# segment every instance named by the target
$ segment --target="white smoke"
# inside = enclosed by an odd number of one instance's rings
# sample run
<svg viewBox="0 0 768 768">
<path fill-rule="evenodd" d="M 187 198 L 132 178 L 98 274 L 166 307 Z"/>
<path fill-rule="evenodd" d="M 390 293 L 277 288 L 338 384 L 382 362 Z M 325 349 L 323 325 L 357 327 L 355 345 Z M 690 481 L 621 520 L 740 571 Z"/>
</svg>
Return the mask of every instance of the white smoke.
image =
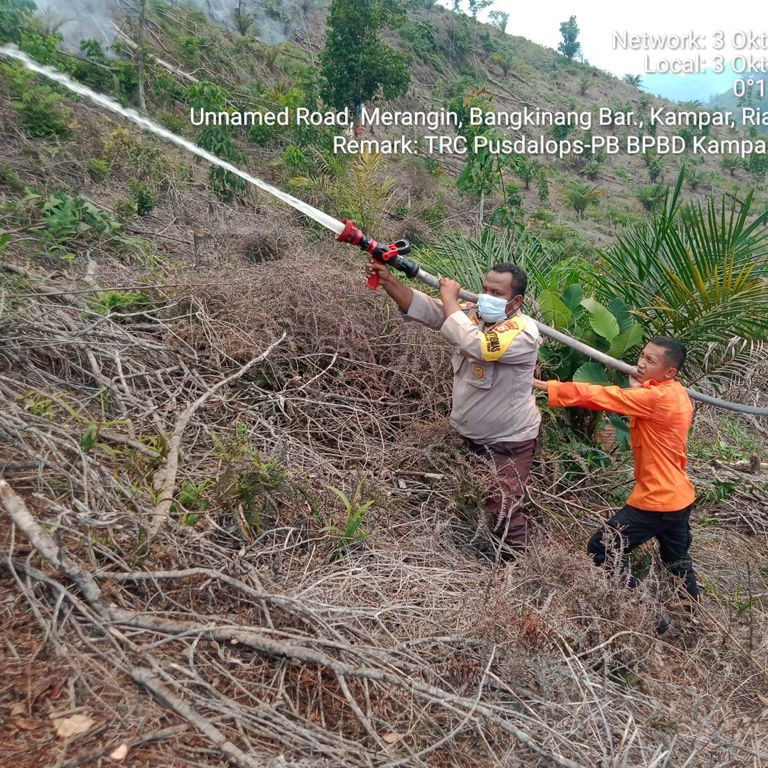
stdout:
<svg viewBox="0 0 768 768">
<path fill-rule="evenodd" d="M 138 0 L 35 0 L 39 12 L 49 23 L 60 24 L 57 31 L 64 37 L 65 42 L 70 48 L 77 49 L 83 39 L 95 39 L 105 47 L 111 44 L 116 36 L 114 24 L 118 23 L 128 14 L 138 14 Z M 283 22 L 264 14 L 265 3 L 249 0 L 245 4 L 244 11 L 255 17 L 253 32 L 258 39 L 270 44 L 277 44 L 288 39 L 289 31 Z M 215 23 L 229 28 L 233 28 L 233 16 L 236 0 L 187 0 L 186 4 L 199 8 Z M 286 16 L 295 19 L 299 4 L 294 0 L 284 0 L 282 4 L 286 10 Z M 175 0 L 171 0 L 168 5 L 175 5 Z"/>
</svg>

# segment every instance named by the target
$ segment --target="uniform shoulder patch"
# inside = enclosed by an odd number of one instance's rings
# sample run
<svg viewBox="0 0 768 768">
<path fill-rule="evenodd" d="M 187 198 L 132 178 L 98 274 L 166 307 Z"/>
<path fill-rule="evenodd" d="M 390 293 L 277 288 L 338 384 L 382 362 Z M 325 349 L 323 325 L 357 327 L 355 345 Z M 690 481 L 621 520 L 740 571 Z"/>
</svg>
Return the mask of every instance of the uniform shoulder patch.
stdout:
<svg viewBox="0 0 768 768">
<path fill-rule="evenodd" d="M 517 317 L 513 317 L 498 325 L 489 331 L 483 333 L 482 346 L 482 350 L 483 358 L 487 361 L 495 361 L 501 358 L 512 342 L 526 327 L 525 320 Z"/>
</svg>

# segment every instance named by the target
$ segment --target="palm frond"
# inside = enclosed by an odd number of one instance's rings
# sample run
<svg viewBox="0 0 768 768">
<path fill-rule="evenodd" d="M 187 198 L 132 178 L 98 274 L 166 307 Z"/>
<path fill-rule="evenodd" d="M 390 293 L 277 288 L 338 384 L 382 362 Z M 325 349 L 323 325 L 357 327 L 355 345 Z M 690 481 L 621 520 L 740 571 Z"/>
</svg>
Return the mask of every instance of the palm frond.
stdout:
<svg viewBox="0 0 768 768">
<path fill-rule="evenodd" d="M 476 241 L 457 232 L 446 233 L 434 244 L 419 248 L 417 257 L 425 269 L 435 274 L 450 276 L 470 291 L 480 292 L 485 275 L 494 265 L 506 262 L 517 263 L 528 275 L 528 294 L 538 295 L 552 280 L 552 272 L 562 260 L 562 246 L 544 243 L 529 232 L 506 231 L 500 234 L 491 229 L 485 229 Z"/>
<path fill-rule="evenodd" d="M 733 337 L 756 341 L 768 339 L 768 227 L 768 209 L 757 215 L 752 211 L 754 196 L 751 192 L 741 204 L 709 199 L 705 205 L 680 202 L 680 190 L 684 176 L 681 172 L 674 189 L 668 191 L 663 208 L 657 215 L 621 234 L 614 246 L 601 255 L 602 272 L 613 279 L 596 283 L 597 292 L 604 297 L 620 295 L 650 332 L 673 335 L 695 348 L 702 350 L 706 344 L 724 344 Z"/>
<path fill-rule="evenodd" d="M 696 357 L 701 361 L 699 365 L 686 366 L 688 379 L 693 385 L 709 384 L 717 391 L 747 383 L 757 367 L 764 361 L 768 346 L 765 342 L 750 341 L 739 337 L 734 337 L 722 343 L 707 343 Z"/>
</svg>

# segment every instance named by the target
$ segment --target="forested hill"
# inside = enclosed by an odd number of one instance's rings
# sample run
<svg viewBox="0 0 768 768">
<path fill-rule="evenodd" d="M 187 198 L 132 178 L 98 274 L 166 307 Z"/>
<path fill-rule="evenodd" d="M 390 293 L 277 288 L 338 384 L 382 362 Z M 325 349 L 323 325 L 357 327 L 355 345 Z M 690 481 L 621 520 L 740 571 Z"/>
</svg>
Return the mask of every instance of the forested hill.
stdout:
<svg viewBox="0 0 768 768">
<path fill-rule="evenodd" d="M 626 418 L 576 408 L 552 409 L 540 394 L 541 440 L 528 484 L 529 552 L 505 566 L 483 510 L 499 479 L 490 463 L 469 453 L 448 422 L 452 391 L 451 350 L 440 335 L 402 319 L 390 299 L 365 287 L 365 256 L 271 196 L 4 57 L 0 61 L 0 763 L 23 768 L 112 765 L 301 768 L 467 767 L 725 768 L 768 765 L 766 678 L 768 671 L 768 456 L 766 418 L 697 405 L 688 446 L 688 471 L 697 491 L 692 553 L 703 598 L 694 618 L 651 544 L 631 555 L 639 586 L 630 592 L 623 572 L 598 569 L 586 555 L 588 537 L 625 501 L 634 479 Z M 0 0 L 0 46 L 10 41 L 33 59 L 150 116 L 171 131 L 339 218 L 349 217 L 382 242 L 408 237 L 423 265 L 476 290 L 490 264 L 513 259 L 529 274 L 525 312 L 631 364 L 653 334 L 673 334 L 688 346 L 683 383 L 749 406 L 767 405 L 768 241 L 764 153 L 694 153 L 695 141 L 757 141 L 751 131 L 713 125 L 654 123 L 653 115 L 703 115 L 695 104 L 676 108 L 588 65 L 503 32 L 504 14 L 485 25 L 466 13 L 390 0 L 335 0 L 327 8 L 306 2 L 214 2 L 220 23 L 179 2 L 87 3 L 89 16 L 60 28 L 54 14 L 80 7 L 48 2 L 42 15 L 29 0 Z M 384 115 L 456 114 L 462 124 L 435 127 L 444 138 L 488 142 L 467 154 L 334 152 L 341 141 L 417 141 L 430 126 L 340 125 L 235 123 L 233 115 L 357 110 L 358 101 Z M 581 123 L 524 128 L 523 139 L 597 147 L 590 153 L 496 152 L 490 148 L 519 132 L 503 125 L 469 125 L 472 110 L 495 115 L 574 114 Z M 627 385 L 625 376 L 547 339 L 539 349 L 541 377 Z M 599 146 L 653 135 L 686 144 L 683 154 L 600 152 Z M 104 6 L 118 7 L 111 44 L 94 39 Z M 575 58 L 574 23 L 564 23 L 564 52 Z M 222 114 L 221 124 L 195 125 L 203 113 Z M 616 117 L 604 125 L 586 124 L 602 110 Z M 672 618 L 666 634 L 656 634 L 663 611 Z"/>
<path fill-rule="evenodd" d="M 500 203 L 574 251 L 608 243 L 620 227 L 637 221 L 660 204 L 665 184 L 673 183 L 682 164 L 688 168 L 684 197 L 729 194 L 741 201 L 749 188 L 762 184 L 766 171 L 765 154 L 734 147 L 732 152 L 692 152 L 693 141 L 747 138 L 747 131 L 697 123 L 700 104 L 674 105 L 593 67 L 500 30 L 515 24 L 497 12 L 494 25 L 477 22 L 471 15 L 477 5 L 457 14 L 438 5 L 411 3 L 363 20 L 353 1 L 339 5 L 339 17 L 360 18 L 360 25 L 339 42 L 331 68 L 339 80 L 359 81 L 356 67 L 366 49 L 381 81 L 367 107 L 404 114 L 446 111 L 467 103 L 485 112 L 525 112 L 531 120 L 530 126 L 488 128 L 491 136 L 549 140 L 550 152 L 508 152 L 491 168 L 473 169 L 470 156 L 429 151 L 424 134 L 456 135 L 453 129 L 375 127 L 362 138 L 402 137 L 421 140 L 413 155 L 396 148 L 382 159 L 396 186 L 387 212 L 412 216 L 414 225 L 429 228 L 442 209 L 451 217 L 462 210 L 475 209 L 465 226 L 490 221 Z M 211 15 L 158 1 L 147 5 L 146 46 L 157 59 L 148 62 L 145 107 L 167 126 L 192 139 L 201 134 L 190 122 L 190 107 L 234 110 L 329 109 L 323 69 L 327 6 L 276 0 L 256 9 L 245 2 L 211 7 Z M 293 177 L 304 180 L 304 194 L 312 194 L 328 166 L 350 160 L 331 151 L 331 135 L 342 129 L 309 130 L 292 125 L 290 130 L 260 126 L 214 132 L 204 138 L 219 152 L 248 157 L 250 166 L 289 186 Z M 134 14 L 118 22 L 120 32 L 107 55 L 118 72 L 120 97 L 129 104 L 139 101 L 133 51 L 139 22 Z M 625 152 L 626 136 L 667 136 L 685 140 L 686 151 L 676 155 L 654 148 Z M 404 59 L 409 80 L 406 90 L 398 87 L 403 74 L 361 40 L 376 34 Z M 616 139 L 621 150 L 613 155 L 608 144 L 592 147 L 595 135 Z M 547 125 L 548 112 L 571 114 L 569 125 Z M 85 43 L 94 71 L 103 52 Z M 325 201 L 341 215 L 345 213 L 343 201 L 332 195 Z M 584 142 L 585 151 L 568 153 L 568 144 Z M 386 100 L 389 91 L 398 91 L 397 99 Z M 436 181 L 425 184 L 417 180 L 425 176 Z M 481 189 L 488 190 L 480 210 Z M 221 88 L 205 90 L 206 82 Z M 108 78 L 105 71 L 91 79 Z M 60 10 L 53 2 L 49 14 Z"/>
</svg>

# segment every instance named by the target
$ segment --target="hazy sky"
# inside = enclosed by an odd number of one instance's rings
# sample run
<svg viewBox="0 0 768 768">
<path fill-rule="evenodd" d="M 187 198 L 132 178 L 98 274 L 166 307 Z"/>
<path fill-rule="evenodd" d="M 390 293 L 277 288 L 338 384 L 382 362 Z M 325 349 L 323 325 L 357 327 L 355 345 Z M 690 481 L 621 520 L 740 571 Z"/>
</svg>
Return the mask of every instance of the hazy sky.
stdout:
<svg viewBox="0 0 768 768">
<path fill-rule="evenodd" d="M 620 76 L 629 73 L 643 75 L 644 52 L 612 50 L 613 31 L 684 34 L 690 31 L 708 36 L 707 45 L 711 44 L 713 32 L 723 29 L 728 39 L 733 32 L 768 33 L 768 3 L 741 3 L 733 6 L 729 3 L 683 2 L 676 0 L 641 0 L 635 3 L 623 3 L 591 2 L 587 0 L 545 0 L 540 6 L 527 0 L 495 0 L 492 8 L 510 13 L 507 33 L 524 37 L 555 49 L 561 38 L 559 24 L 575 14 L 580 31 L 579 38 L 585 58 L 592 64 Z M 763 49 L 747 51 L 768 58 L 768 44 Z M 716 54 L 711 47 L 705 54 L 708 59 Z M 676 55 L 669 51 L 663 53 L 659 51 L 657 55 Z M 719 53 L 729 54 L 727 49 Z"/>
</svg>

